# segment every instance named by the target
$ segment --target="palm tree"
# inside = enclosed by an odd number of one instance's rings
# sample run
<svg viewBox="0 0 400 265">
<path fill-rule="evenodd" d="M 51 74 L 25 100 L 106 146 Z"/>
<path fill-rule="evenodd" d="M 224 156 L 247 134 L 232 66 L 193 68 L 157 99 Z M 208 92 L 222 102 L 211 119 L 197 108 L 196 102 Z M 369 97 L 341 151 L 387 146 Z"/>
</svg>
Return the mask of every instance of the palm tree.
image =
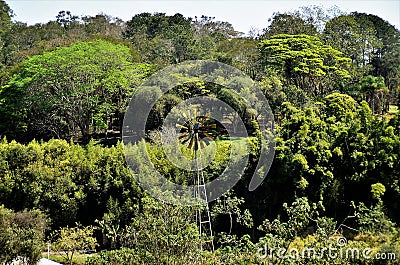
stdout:
<svg viewBox="0 0 400 265">
<path fill-rule="evenodd" d="M 383 77 L 376 77 L 369 75 L 362 80 L 361 85 L 361 90 L 366 96 L 366 101 L 368 102 L 373 114 L 376 114 L 377 110 L 384 110 L 382 102 L 384 99 L 384 93 L 387 93 L 388 91 L 387 87 L 385 86 L 384 79 Z"/>
</svg>

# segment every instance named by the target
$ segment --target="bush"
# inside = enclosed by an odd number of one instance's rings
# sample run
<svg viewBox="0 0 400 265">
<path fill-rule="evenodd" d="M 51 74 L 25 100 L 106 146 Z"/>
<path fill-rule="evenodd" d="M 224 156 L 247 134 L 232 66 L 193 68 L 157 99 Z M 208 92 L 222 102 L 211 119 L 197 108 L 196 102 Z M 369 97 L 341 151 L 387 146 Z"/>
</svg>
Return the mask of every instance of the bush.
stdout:
<svg viewBox="0 0 400 265">
<path fill-rule="evenodd" d="M 134 249 L 124 248 L 123 249 L 110 251 L 101 252 L 100 254 L 87 258 L 85 265 L 115 265 L 130 264 L 134 265 L 139 264 L 146 264 L 142 262 L 140 262 L 140 258 L 137 254 L 136 256 Z"/>
<path fill-rule="evenodd" d="M 46 220 L 43 214 L 38 210 L 19 212 L 15 212 L 0 205 L 0 264 L 3 263 L 8 264 L 18 258 L 23 262 L 29 264 L 35 264 L 40 259 L 43 247 L 45 228 L 46 230 Z"/>
<path fill-rule="evenodd" d="M 112 147 L 106 148 L 91 142 L 86 146 L 82 146 L 62 140 L 51 140 L 47 142 L 41 142 L 33 141 L 26 145 L 13 141 L 8 143 L 5 139 L 0 142 L 0 204 L 4 204 L 7 208 L 18 211 L 37 208 L 51 216 L 53 229 L 73 225 L 78 221 L 84 224 L 93 224 L 95 219 L 100 219 L 107 210 L 107 203 L 112 197 L 122 208 L 127 210 L 120 217 L 122 222 L 128 222 L 132 217 L 132 211 L 128 209 L 135 200 L 141 196 L 141 192 L 125 163 L 122 143 Z"/>
</svg>

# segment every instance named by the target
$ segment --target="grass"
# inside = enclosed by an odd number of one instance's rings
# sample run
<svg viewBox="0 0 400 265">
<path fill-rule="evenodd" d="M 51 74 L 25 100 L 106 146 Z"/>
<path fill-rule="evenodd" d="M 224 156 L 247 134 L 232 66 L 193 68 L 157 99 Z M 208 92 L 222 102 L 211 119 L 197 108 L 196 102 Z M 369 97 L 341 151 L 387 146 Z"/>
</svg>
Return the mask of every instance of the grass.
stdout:
<svg viewBox="0 0 400 265">
<path fill-rule="evenodd" d="M 389 110 L 384 116 L 385 118 L 390 119 L 397 115 L 400 111 L 398 107 L 399 106 L 391 105 L 389 106 Z"/>
<path fill-rule="evenodd" d="M 72 262 L 75 265 L 81 265 L 85 264 L 86 258 L 94 254 L 83 254 L 77 253 L 75 254 L 74 254 Z M 54 254 L 50 254 L 50 260 L 64 264 L 66 264 L 65 261 L 64 257 L 58 254 L 52 253 Z M 47 253 L 46 253 L 42 255 L 43 258 L 47 258 Z"/>
<path fill-rule="evenodd" d="M 388 113 L 395 114 L 397 114 L 399 111 L 398 106 L 392 105 L 391 106 L 390 104 Z"/>
</svg>

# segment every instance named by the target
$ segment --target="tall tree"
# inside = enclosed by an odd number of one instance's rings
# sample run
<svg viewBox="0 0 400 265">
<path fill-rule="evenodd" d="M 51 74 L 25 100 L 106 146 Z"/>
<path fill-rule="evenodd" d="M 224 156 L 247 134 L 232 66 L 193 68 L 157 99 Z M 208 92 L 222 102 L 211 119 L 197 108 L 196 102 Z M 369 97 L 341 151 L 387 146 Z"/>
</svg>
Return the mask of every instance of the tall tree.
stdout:
<svg viewBox="0 0 400 265">
<path fill-rule="evenodd" d="M 9 30 L 11 28 L 12 24 L 11 18 L 13 17 L 13 12 L 6 2 L 2 0 L 0 2 L 0 44 L 1 50 L 3 50 L 4 44 L 4 38 L 6 34 Z M 5 59 L 1 58 L 1 63 L 3 63 Z"/>
<path fill-rule="evenodd" d="M 341 51 L 347 56 L 351 58 L 355 67 L 354 72 L 358 80 L 357 81 L 361 80 L 365 75 L 384 76 L 388 87 L 392 90 L 399 84 L 400 72 L 400 56 L 400 32 L 392 25 L 377 16 L 354 12 L 348 15 L 342 15 L 334 18 L 327 23 L 324 32 L 324 39 L 326 43 Z"/>
<path fill-rule="evenodd" d="M 361 90 L 365 95 L 365 100 L 368 102 L 373 114 L 379 113 L 382 112 L 387 109 L 387 108 L 384 101 L 385 99 L 385 95 L 388 91 L 387 87 L 385 85 L 384 78 L 382 77 L 377 77 L 371 76 L 369 75 L 362 80 L 361 85 Z"/>
<path fill-rule="evenodd" d="M 400 31 L 395 28 L 394 26 L 375 15 L 360 13 L 351 13 L 357 20 L 362 19 L 367 19 L 375 27 L 375 36 L 380 44 L 374 47 L 373 56 L 370 63 L 372 67 L 370 74 L 377 76 L 382 76 L 385 80 L 386 85 L 393 93 L 400 85 Z"/>
<path fill-rule="evenodd" d="M 286 81 L 286 85 L 294 85 L 308 91 L 315 96 L 323 95 L 330 91 L 338 83 L 345 79 L 350 77 L 347 68 L 350 59 L 342 56 L 342 53 L 328 45 L 324 45 L 320 39 L 316 37 L 307 35 L 288 35 L 282 34 L 273 36 L 266 40 L 260 42 L 259 46 L 262 54 L 265 65 L 281 72 Z"/>
<path fill-rule="evenodd" d="M 215 59 L 219 61 L 233 66 L 243 71 L 253 79 L 255 79 L 259 76 L 261 68 L 260 62 L 260 58 L 258 46 L 258 41 L 253 39 L 245 38 L 233 38 L 235 39 L 222 41 L 217 44 L 215 55 Z"/>
<path fill-rule="evenodd" d="M 316 27 L 311 24 L 307 22 L 297 14 L 285 13 L 275 13 L 269 21 L 271 22 L 269 26 L 265 29 L 262 38 L 265 39 L 275 35 L 284 34 L 295 35 L 299 34 L 316 35 L 317 31 Z"/>
<path fill-rule="evenodd" d="M 266 28 L 264 30 L 264 34 L 261 38 L 267 38 L 274 35 L 283 34 L 288 34 L 292 35 L 301 34 L 305 34 L 315 36 L 319 36 L 323 32 L 326 22 L 330 19 L 339 15 L 343 13 L 336 5 L 328 9 L 324 9 L 323 7 L 314 5 L 308 6 L 303 6 L 296 10 L 289 12 L 280 13 L 278 12 L 273 14 L 273 16 L 267 21 L 271 24 Z"/>
<path fill-rule="evenodd" d="M 90 42 L 79 42 L 73 45 L 32 57 L 24 63 L 20 72 L 10 80 L 11 81 L 0 90 L 2 120 L 1 124 L 7 130 L 17 130 L 15 122 L 20 122 L 39 135 L 46 136 L 64 137 L 74 135 L 76 131 L 80 131 L 82 137 L 86 141 L 93 129 L 99 128 L 108 129 L 111 120 L 123 112 L 128 99 L 132 94 L 136 86 L 147 73 L 149 69 L 148 65 L 133 63 L 129 48 L 121 44 L 115 44 L 102 40 L 94 40 Z"/>
<path fill-rule="evenodd" d="M 214 17 L 210 17 L 202 15 L 200 18 L 195 17 L 195 19 L 192 24 L 195 30 L 196 35 L 203 36 L 209 36 L 216 42 L 225 40 L 230 39 L 239 35 L 239 32 L 235 31 L 232 25 L 228 22 L 220 21 L 216 21 Z"/>
<path fill-rule="evenodd" d="M 156 58 L 160 56 L 164 57 L 164 60 L 174 63 L 180 62 L 184 60 L 191 59 L 190 48 L 193 44 L 193 30 L 191 24 L 193 19 L 182 17 L 184 16 L 178 13 L 172 16 L 168 16 L 163 13 L 157 13 L 153 14 L 147 13 L 142 13 L 134 16 L 131 20 L 127 22 L 127 27 L 123 34 L 124 38 L 131 40 L 132 44 L 142 53 L 145 60 L 148 61 Z M 166 53 L 162 54 L 158 52 L 161 47 L 169 47 Z"/>
<path fill-rule="evenodd" d="M 112 17 L 108 15 L 104 14 L 100 14 L 93 16 L 85 16 L 81 18 L 85 26 L 85 31 L 89 34 L 104 35 L 116 37 L 121 37 L 123 30 L 125 26 L 125 22 L 118 18 Z"/>
</svg>

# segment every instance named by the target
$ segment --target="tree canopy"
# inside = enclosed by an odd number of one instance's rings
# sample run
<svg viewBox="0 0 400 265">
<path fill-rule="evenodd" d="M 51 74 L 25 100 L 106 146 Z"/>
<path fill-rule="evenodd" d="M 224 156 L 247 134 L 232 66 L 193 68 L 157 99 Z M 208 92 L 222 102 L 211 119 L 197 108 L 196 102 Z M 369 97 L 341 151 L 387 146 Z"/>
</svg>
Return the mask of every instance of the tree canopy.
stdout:
<svg viewBox="0 0 400 265">
<path fill-rule="evenodd" d="M 325 44 L 317 37 L 306 35 L 290 35 L 280 34 L 272 37 L 266 40 L 261 41 L 259 45 L 265 65 L 281 72 L 284 76 L 286 80 L 286 85 L 294 85 L 310 92 L 315 95 L 323 95 L 330 91 L 343 79 L 351 77 L 346 69 L 349 64 L 350 59 L 342 56 L 341 52 L 332 48 L 331 46 Z"/>
<path fill-rule="evenodd" d="M 30 58 L 22 65 L 20 73 L 14 76 L 1 90 L 3 100 L 1 108 L 4 129 L 33 131 L 38 134 L 49 135 L 59 138 L 72 135 L 78 129 L 81 133 L 83 138 L 87 139 L 92 130 L 101 129 L 108 129 L 115 118 L 119 118 L 136 87 L 149 72 L 150 66 L 145 64 L 133 63 L 129 48 L 121 44 L 115 44 L 101 40 L 94 40 L 90 42 L 79 42 L 68 47 L 60 48 L 54 51 L 44 53 Z"/>
</svg>

